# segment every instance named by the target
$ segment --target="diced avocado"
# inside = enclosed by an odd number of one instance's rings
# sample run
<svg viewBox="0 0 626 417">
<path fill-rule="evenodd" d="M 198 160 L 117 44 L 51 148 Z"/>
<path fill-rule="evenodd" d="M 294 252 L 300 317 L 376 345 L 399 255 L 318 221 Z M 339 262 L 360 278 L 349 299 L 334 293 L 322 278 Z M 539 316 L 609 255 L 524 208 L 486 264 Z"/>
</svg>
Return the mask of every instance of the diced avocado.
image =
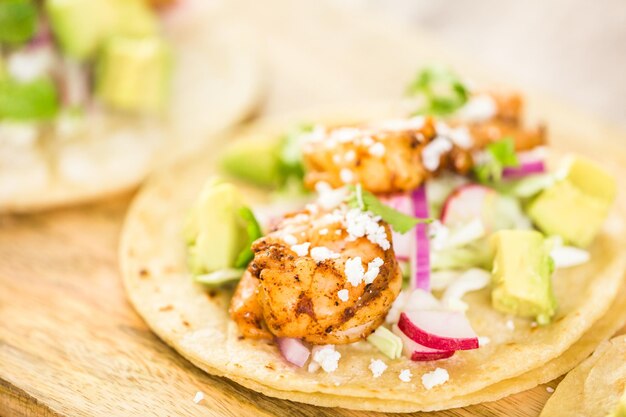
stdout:
<svg viewBox="0 0 626 417">
<path fill-rule="evenodd" d="M 249 261 L 251 242 L 260 236 L 260 229 L 249 209 L 243 205 L 243 197 L 234 185 L 211 180 L 204 187 L 196 203 L 189 213 L 183 232 L 184 238 L 188 248 L 188 265 L 193 275 L 199 276 L 213 273 L 219 271 L 245 267 Z"/>
<path fill-rule="evenodd" d="M 238 179 L 258 185 L 269 187 L 275 187 L 279 185 L 281 181 L 280 146 L 281 142 L 280 138 L 262 139 L 252 138 L 250 139 L 245 139 L 234 142 L 226 148 L 221 157 L 221 167 L 224 172 Z"/>
<path fill-rule="evenodd" d="M 37 28 L 37 6 L 33 0 L 0 0 L 0 43 L 8 44 L 13 46 L 22 44 L 32 38 Z"/>
<path fill-rule="evenodd" d="M 610 204 L 613 202 L 616 196 L 616 182 L 613 176 L 607 172 L 594 162 L 582 157 L 575 157 L 569 162 L 566 179 L 567 179 L 584 193 L 604 201 Z"/>
<path fill-rule="evenodd" d="M 46 0 L 46 8 L 52 29 L 61 46 L 66 54 L 75 58 L 82 59 L 93 57 L 105 41 L 112 36 L 131 36 L 135 37 L 154 36 L 157 32 L 157 21 L 154 13 L 143 0 Z"/>
<path fill-rule="evenodd" d="M 547 188 L 533 201 L 528 205 L 528 215 L 539 228 L 548 235 L 560 235 L 568 242 L 577 246 L 586 247 L 591 243 L 601 227 L 615 198 L 616 192 L 616 183 L 614 178 L 597 165 L 583 158 L 575 158 L 570 163 L 564 179 Z"/>
<path fill-rule="evenodd" d="M 59 101 L 55 84 L 49 78 L 42 78 L 26 83 L 22 83 L 6 77 L 0 79 L 0 120 L 14 120 L 18 121 L 39 120 L 45 120 L 53 117 L 57 114 L 59 107 Z"/>
<path fill-rule="evenodd" d="M 159 37 L 134 38 L 116 37 L 107 41 L 99 58 L 96 74 L 96 94 L 105 104 L 123 111 L 140 112 L 156 112 L 164 110 L 168 101 L 172 61 L 170 47 Z"/>
<path fill-rule="evenodd" d="M 557 305 L 553 292 L 551 276 L 553 271 L 553 264 L 542 234 L 536 231 L 520 230 L 502 230 L 492 236 L 495 254 L 492 272 L 493 281 L 492 300 L 493 307 L 497 310 L 505 313 L 523 317 L 534 317 L 539 324 L 548 324 L 555 313 Z"/>
<path fill-rule="evenodd" d="M 311 132 L 313 127 L 307 124 L 303 124 L 295 127 L 282 136 L 274 138 L 264 139 L 252 138 L 238 141 L 231 144 L 222 155 L 221 164 L 223 171 L 236 178 L 262 186 L 289 188 L 295 181 L 297 188 L 302 188 L 302 179 L 304 175 L 304 169 L 302 163 L 302 156 L 301 143 L 302 135 Z"/>
</svg>

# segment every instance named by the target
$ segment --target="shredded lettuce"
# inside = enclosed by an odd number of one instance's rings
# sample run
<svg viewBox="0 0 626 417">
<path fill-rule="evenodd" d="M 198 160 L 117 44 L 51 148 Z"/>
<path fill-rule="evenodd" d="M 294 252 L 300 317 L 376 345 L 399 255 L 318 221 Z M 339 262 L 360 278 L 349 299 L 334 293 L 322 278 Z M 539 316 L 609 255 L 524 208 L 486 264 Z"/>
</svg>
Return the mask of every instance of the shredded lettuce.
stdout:
<svg viewBox="0 0 626 417">
<path fill-rule="evenodd" d="M 467 102 L 469 96 L 469 92 L 465 85 L 461 82 L 460 78 L 449 69 L 441 66 L 430 66 L 421 70 L 407 88 L 407 93 L 409 96 L 416 97 L 422 100 L 422 105 L 416 112 L 417 114 L 448 115 L 455 112 Z"/>
<path fill-rule="evenodd" d="M 247 235 L 247 239 L 245 247 L 238 255 L 235 262 L 235 268 L 246 268 L 254 256 L 251 246 L 254 241 L 263 236 L 262 230 L 251 209 L 247 207 L 242 207 L 238 213 L 245 224 Z"/>
<path fill-rule="evenodd" d="M 490 270 L 492 265 L 493 259 L 492 251 L 487 239 L 481 239 L 463 247 L 450 248 L 438 251 L 431 251 L 431 266 L 432 270 L 465 270 L 474 267 Z"/>
<path fill-rule="evenodd" d="M 376 331 L 368 336 L 367 341 L 374 346 L 381 352 L 393 360 L 398 358 L 401 356 L 403 347 L 402 340 L 386 328 L 382 326 L 376 329 Z"/>
<path fill-rule="evenodd" d="M 226 268 L 227 269 L 222 269 L 209 273 L 197 275 L 194 276 L 194 281 L 201 284 L 212 286 L 218 286 L 226 283 L 240 280 L 244 272 L 244 269 Z"/>
<path fill-rule="evenodd" d="M 505 167 L 515 167 L 520 164 L 515 151 L 515 143 L 512 137 L 507 137 L 498 141 L 488 144 L 485 150 L 485 161 L 474 168 L 475 175 L 481 183 L 498 182 L 502 179 L 502 172 Z"/>
<path fill-rule="evenodd" d="M 357 184 L 349 186 L 350 193 L 347 201 L 349 206 L 353 208 L 357 208 L 363 211 L 368 211 L 380 217 L 391 226 L 394 231 L 403 234 L 414 228 L 417 224 L 424 223 L 430 223 L 434 220 L 430 218 L 422 219 L 408 215 L 396 210 L 391 207 L 384 204 L 373 194 L 365 190 L 363 190 L 361 184 Z"/>
</svg>

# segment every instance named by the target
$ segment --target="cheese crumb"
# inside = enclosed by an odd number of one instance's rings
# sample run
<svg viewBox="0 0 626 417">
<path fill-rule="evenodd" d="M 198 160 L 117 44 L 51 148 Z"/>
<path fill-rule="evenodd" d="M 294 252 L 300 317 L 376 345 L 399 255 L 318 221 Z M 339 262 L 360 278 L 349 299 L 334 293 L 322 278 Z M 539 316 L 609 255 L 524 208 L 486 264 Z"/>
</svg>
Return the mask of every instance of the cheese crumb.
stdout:
<svg viewBox="0 0 626 417">
<path fill-rule="evenodd" d="M 344 155 L 344 159 L 346 162 L 350 162 L 352 161 L 356 158 L 356 154 L 354 150 L 350 150 Z"/>
<path fill-rule="evenodd" d="M 510 319 L 506 321 L 506 324 L 505 324 L 508 329 L 512 331 L 515 330 L 515 322 L 514 324 L 513 320 Z"/>
<path fill-rule="evenodd" d="M 378 245 L 384 250 L 388 250 L 391 246 L 384 227 L 378 224 L 380 217 L 374 216 L 369 212 L 364 212 L 359 209 L 350 209 L 345 215 L 345 226 L 349 235 L 349 240 L 355 240 L 358 238 L 365 236 L 371 242 Z"/>
<path fill-rule="evenodd" d="M 320 181 L 315 184 L 315 189 L 319 196 L 317 202 L 320 206 L 326 210 L 331 210 L 338 206 L 345 200 L 346 196 L 346 188 L 333 189 L 327 182 Z"/>
<path fill-rule="evenodd" d="M 382 143 L 378 142 L 371 146 L 368 150 L 369 154 L 376 157 L 381 157 L 385 155 L 386 149 L 384 145 Z"/>
<path fill-rule="evenodd" d="M 380 270 L 380 266 L 382 266 L 384 262 L 380 257 L 376 257 L 375 259 L 368 263 L 368 269 L 363 278 L 366 284 L 371 284 L 379 274 Z"/>
<path fill-rule="evenodd" d="M 334 345 L 326 345 L 319 347 L 313 347 L 313 361 L 317 363 L 325 372 L 330 373 L 334 372 L 338 367 L 338 362 L 342 355 L 337 351 L 335 349 Z M 314 367 L 309 366 L 309 372 Z"/>
<path fill-rule="evenodd" d="M 291 248 L 298 256 L 305 256 L 307 255 L 309 251 L 310 243 L 308 242 L 304 242 L 304 243 L 297 245 L 292 245 Z"/>
<path fill-rule="evenodd" d="M 410 382 L 412 378 L 412 374 L 410 370 L 408 369 L 402 369 L 399 375 L 399 379 L 404 382 Z"/>
<path fill-rule="evenodd" d="M 297 244 L 297 238 L 294 236 L 290 234 L 287 234 L 283 236 L 283 240 L 289 245 L 292 246 Z"/>
<path fill-rule="evenodd" d="M 358 286 L 362 282 L 365 273 L 361 258 L 357 256 L 353 258 L 348 259 L 345 264 L 344 270 L 347 280 L 354 286 Z"/>
<path fill-rule="evenodd" d="M 424 374 L 421 379 L 424 387 L 429 390 L 436 386 L 441 385 L 445 383 L 449 380 L 449 375 L 446 369 L 440 368 L 436 368 L 434 371 Z"/>
<path fill-rule="evenodd" d="M 490 342 L 491 341 L 489 337 L 485 336 L 479 336 L 478 339 L 479 345 L 480 347 L 488 345 Z"/>
<path fill-rule="evenodd" d="M 367 147 L 371 146 L 375 143 L 372 137 L 371 136 L 367 136 L 362 139 L 362 143 Z"/>
<path fill-rule="evenodd" d="M 446 138 L 442 136 L 437 136 L 433 141 L 427 144 L 424 148 L 422 152 L 422 161 L 425 168 L 429 171 L 435 171 L 439 166 L 442 155 L 452 149 L 452 143 Z"/>
<path fill-rule="evenodd" d="M 377 378 L 381 376 L 387 368 L 387 366 L 382 360 L 378 359 L 375 359 L 377 360 L 372 359 L 369 366 L 370 371 L 371 371 L 374 378 Z"/>
<path fill-rule="evenodd" d="M 326 228 L 322 228 L 324 229 L 320 229 L 318 232 L 319 235 L 324 236 L 328 234 L 329 230 Z"/>
<path fill-rule="evenodd" d="M 335 259 L 339 258 L 340 254 L 336 253 L 325 247 L 315 247 L 310 250 L 311 257 L 318 263 L 322 262 L 329 259 Z"/>
<path fill-rule="evenodd" d="M 350 170 L 346 168 L 344 168 L 340 170 L 340 178 L 342 182 L 348 184 L 348 183 L 352 183 L 354 180 L 354 173 Z"/>
<path fill-rule="evenodd" d="M 197 391 L 193 399 L 193 402 L 197 404 L 203 400 L 204 398 L 204 393 L 200 391 Z"/>
<path fill-rule="evenodd" d="M 546 387 L 546 391 L 549 393 L 554 393 L 555 389 L 551 387 Z"/>
<path fill-rule="evenodd" d="M 343 302 L 346 302 L 349 298 L 349 291 L 346 289 L 341 289 L 343 290 L 339 290 L 337 294 L 339 299 Z"/>
</svg>

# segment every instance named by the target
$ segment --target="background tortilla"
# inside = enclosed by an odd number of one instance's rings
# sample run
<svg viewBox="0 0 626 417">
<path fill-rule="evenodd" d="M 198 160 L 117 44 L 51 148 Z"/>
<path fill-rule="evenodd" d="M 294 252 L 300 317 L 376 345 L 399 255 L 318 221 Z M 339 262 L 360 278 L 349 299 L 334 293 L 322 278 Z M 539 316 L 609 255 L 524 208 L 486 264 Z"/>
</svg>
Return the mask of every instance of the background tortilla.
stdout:
<svg viewBox="0 0 626 417">
<path fill-rule="evenodd" d="M 611 231 L 607 227 L 591 248 L 593 262 L 577 268 L 559 271 L 555 277 L 555 291 L 560 308 L 554 323 L 544 328 L 530 326 L 530 321 L 515 319 L 515 330 L 509 330 L 505 324 L 510 318 L 495 311 L 490 307 L 489 290 L 472 293 L 464 299 L 470 304 L 468 316 L 478 334 L 492 339 L 490 344 L 476 351 L 460 352 L 445 361 L 418 363 L 406 359 L 390 361 L 367 343 L 339 347 L 343 355 L 337 372 L 312 374 L 285 364 L 273 343 L 239 339 L 236 325 L 228 319 L 227 310 L 231 291 L 208 291 L 192 282 L 185 265 L 185 252 L 180 233 L 183 218 L 207 177 L 215 173 L 211 155 L 201 155 L 195 159 L 157 176 L 143 190 L 132 205 L 124 227 L 120 250 L 121 268 L 129 298 L 137 310 L 160 337 L 192 362 L 211 373 L 224 376 L 269 395 L 319 405 L 383 411 L 408 411 L 431 410 L 467 405 L 479 401 L 490 401 L 552 379 L 572 367 L 586 355 L 599 340 L 596 332 L 573 353 L 551 367 L 544 366 L 567 351 L 599 319 L 605 315 L 622 285 L 625 261 L 622 239 L 619 234 L 620 217 L 613 215 Z M 427 391 L 421 384 L 421 374 L 442 366 L 450 373 L 450 382 Z M 237 137 L 279 135 L 290 124 L 283 121 L 274 124 L 254 125 Z M 390 367 L 379 379 L 372 378 L 368 366 L 371 358 L 383 359 Z M 360 113 L 352 106 L 348 106 L 354 116 L 344 121 L 390 113 L 370 110 Z M 302 115 L 291 119 L 291 123 L 338 120 Z M 398 380 L 399 370 L 409 368 L 415 377 L 409 384 Z M 622 319 L 617 315 L 608 315 L 607 333 L 614 331 Z M 244 193 L 253 201 L 262 197 L 257 190 Z M 503 385 L 490 390 L 497 382 Z"/>
<path fill-rule="evenodd" d="M 566 376 L 560 384 L 553 395 L 546 404 L 540 417 L 562 416 L 581 417 L 605 417 L 616 407 L 624 391 L 626 383 L 626 335 L 612 339 L 601 344 L 590 358 L 586 360 Z"/>
<path fill-rule="evenodd" d="M 43 162 L 49 166 L 48 181 L 42 185 L 31 185 L 7 167 L 0 180 L 8 182 L 11 190 L 0 194 L 0 212 L 26 212 L 79 203 L 122 192 L 138 185 L 154 169 L 191 154 L 204 145 L 212 137 L 248 116 L 260 100 L 262 69 L 254 44 L 244 39 L 234 28 L 220 26 L 214 19 L 194 19 L 193 22 L 204 21 L 204 29 L 197 27 L 169 28 L 168 37 L 173 45 L 175 62 L 170 107 L 165 121 L 154 122 L 131 117 L 121 117 L 108 114 L 95 115 L 87 121 L 86 136 L 74 141 L 56 141 L 52 129 L 44 134 L 42 154 Z M 61 175 L 57 169 L 60 155 L 77 158 L 90 170 L 79 183 Z M 118 132 L 125 138 L 118 140 L 111 139 Z"/>
</svg>

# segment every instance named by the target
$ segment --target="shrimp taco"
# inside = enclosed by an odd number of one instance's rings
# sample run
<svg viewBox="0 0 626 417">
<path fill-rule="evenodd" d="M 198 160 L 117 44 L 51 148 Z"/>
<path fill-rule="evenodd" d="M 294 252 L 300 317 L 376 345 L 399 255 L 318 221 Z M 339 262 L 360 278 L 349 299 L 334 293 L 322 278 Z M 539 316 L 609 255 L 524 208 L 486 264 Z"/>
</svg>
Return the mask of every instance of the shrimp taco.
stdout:
<svg viewBox="0 0 626 417">
<path fill-rule="evenodd" d="M 410 88 L 412 112 L 406 113 L 406 104 L 350 105 L 329 115 L 309 114 L 288 122 L 256 123 L 240 133 L 219 157 L 203 156 L 156 176 L 137 197 L 127 217 L 120 249 L 121 267 L 130 301 L 151 327 L 168 344 L 205 371 L 228 378 L 267 395 L 318 405 L 393 412 L 438 410 L 495 400 L 548 381 L 568 371 L 619 328 L 625 319 L 623 278 L 625 263 L 622 218 L 614 207 L 617 182 L 603 166 L 580 155 L 563 156 L 563 149 L 548 149 L 546 128 L 524 124 L 522 99 L 517 93 L 471 90 L 449 70 L 434 68 L 422 70 Z"/>
<path fill-rule="evenodd" d="M 149 2 L 145 0 L 12 0 L 0 2 L 0 171 L 0 211 L 28 211 L 87 200 L 127 189 L 138 184 L 157 162 L 161 165 L 197 149 L 212 135 L 244 117 L 256 101 L 258 78 L 256 59 L 249 47 L 240 44 L 240 38 L 230 36 L 229 29 L 218 23 L 218 11 L 196 5 L 190 0 L 175 2 Z M 201 27 L 198 16 L 202 16 L 209 29 Z"/>
</svg>

